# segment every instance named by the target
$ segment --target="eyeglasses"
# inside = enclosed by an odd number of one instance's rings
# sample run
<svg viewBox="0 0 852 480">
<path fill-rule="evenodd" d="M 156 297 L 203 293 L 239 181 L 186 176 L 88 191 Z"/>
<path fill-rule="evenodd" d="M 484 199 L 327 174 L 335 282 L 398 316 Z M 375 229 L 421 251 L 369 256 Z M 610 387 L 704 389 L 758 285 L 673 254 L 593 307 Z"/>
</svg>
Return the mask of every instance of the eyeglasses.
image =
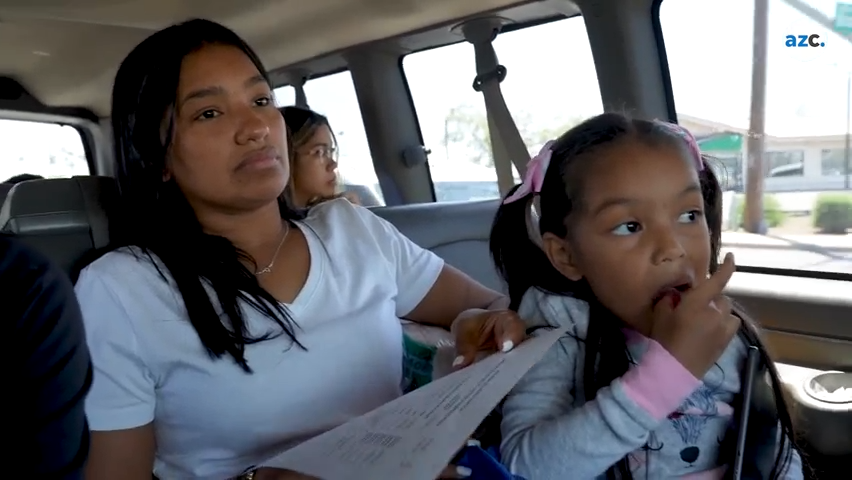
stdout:
<svg viewBox="0 0 852 480">
<path fill-rule="evenodd" d="M 307 152 L 307 156 L 318 159 L 324 159 L 330 161 L 337 161 L 337 148 L 333 146 L 320 145 L 313 148 Z"/>
</svg>

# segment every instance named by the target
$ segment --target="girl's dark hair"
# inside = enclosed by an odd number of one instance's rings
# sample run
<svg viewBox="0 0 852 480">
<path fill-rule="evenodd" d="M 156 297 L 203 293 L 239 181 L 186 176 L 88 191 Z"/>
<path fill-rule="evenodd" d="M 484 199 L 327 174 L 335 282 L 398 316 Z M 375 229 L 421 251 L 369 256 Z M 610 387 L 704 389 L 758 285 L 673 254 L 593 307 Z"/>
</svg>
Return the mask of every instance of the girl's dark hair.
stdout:
<svg viewBox="0 0 852 480">
<path fill-rule="evenodd" d="M 267 73 L 257 55 L 237 34 L 222 25 L 204 19 L 195 19 L 171 26 L 152 35 L 137 46 L 121 63 L 113 85 L 111 118 L 115 152 L 116 172 L 122 207 L 116 241 L 110 249 L 132 245 L 137 256 L 143 254 L 159 268 L 154 256 L 166 267 L 182 297 L 191 323 L 209 354 L 216 359 L 228 354 L 245 372 L 252 372 L 245 358 L 245 346 L 284 334 L 301 347 L 294 333 L 294 323 L 286 309 L 259 284 L 254 274 L 240 260 L 253 264 L 254 260 L 224 237 L 205 234 L 193 210 L 174 180 L 163 181 L 168 152 L 174 136 L 174 109 L 183 58 L 209 45 L 226 45 L 239 49 L 248 57 L 272 88 Z M 269 330 L 259 335 L 250 335 L 240 305 L 242 301 L 271 319 Z M 282 196 L 278 201 L 282 218 L 286 221 L 298 219 L 300 214 L 293 210 Z M 215 306 L 207 287 L 215 293 Z M 165 282 L 169 278 L 160 271 Z"/>
<path fill-rule="evenodd" d="M 586 301 L 590 307 L 590 318 L 585 345 L 584 372 L 584 389 L 589 400 L 602 388 L 626 373 L 632 362 L 618 318 L 598 302 L 585 281 L 572 282 L 555 269 L 541 248 L 531 240 L 528 228 L 531 202 L 520 200 L 501 205 L 493 223 L 490 239 L 491 255 L 499 272 L 508 286 L 511 309 L 517 310 L 525 293 L 532 287 L 551 294 L 570 296 Z M 632 119 L 618 113 L 604 113 L 583 122 L 560 136 L 553 144 L 551 162 L 545 174 L 541 191 L 538 195 L 538 229 L 541 234 L 551 233 L 561 238 L 567 238 L 573 226 L 573 213 L 582 205 L 584 169 L 599 151 L 623 141 L 638 141 L 653 145 L 664 145 L 687 150 L 686 140 L 674 130 L 661 122 Z M 737 315 L 744 319 L 741 334 L 758 348 L 770 376 L 775 405 L 783 433 L 772 471 L 772 478 L 779 478 L 790 462 L 795 441 L 792 422 L 778 374 L 764 346 L 758 337 L 756 328 L 746 315 L 738 311 Z M 704 167 L 699 173 L 706 218 L 711 236 L 711 273 L 717 270 L 721 242 L 722 220 L 722 191 L 718 180 L 706 157 L 701 157 Z M 627 456 L 608 470 L 607 478 L 632 478 Z M 514 193 L 516 186 L 507 195 Z"/>
</svg>

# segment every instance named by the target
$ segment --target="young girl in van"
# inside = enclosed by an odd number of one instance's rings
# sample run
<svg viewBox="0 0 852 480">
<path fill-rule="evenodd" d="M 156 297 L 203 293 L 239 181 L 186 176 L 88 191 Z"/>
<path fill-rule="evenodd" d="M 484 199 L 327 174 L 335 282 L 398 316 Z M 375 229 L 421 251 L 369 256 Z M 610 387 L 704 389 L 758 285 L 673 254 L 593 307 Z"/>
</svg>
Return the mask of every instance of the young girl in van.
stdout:
<svg viewBox="0 0 852 480">
<path fill-rule="evenodd" d="M 511 190 L 498 212 L 491 234 L 491 254 L 510 291 L 511 306 L 534 327 L 568 327 L 568 333 L 515 387 L 503 404 L 501 457 L 512 472 L 532 480 L 585 480 L 601 478 L 726 478 L 732 474 L 744 363 L 750 345 L 759 348 L 762 372 L 754 386 L 742 478 L 802 479 L 803 469 L 778 375 L 746 316 L 721 293 L 736 268 L 730 255 L 718 264 L 721 232 L 721 187 L 690 133 L 677 125 L 629 118 L 608 112 L 588 120 L 549 143 L 529 164 L 525 182 Z"/>
</svg>

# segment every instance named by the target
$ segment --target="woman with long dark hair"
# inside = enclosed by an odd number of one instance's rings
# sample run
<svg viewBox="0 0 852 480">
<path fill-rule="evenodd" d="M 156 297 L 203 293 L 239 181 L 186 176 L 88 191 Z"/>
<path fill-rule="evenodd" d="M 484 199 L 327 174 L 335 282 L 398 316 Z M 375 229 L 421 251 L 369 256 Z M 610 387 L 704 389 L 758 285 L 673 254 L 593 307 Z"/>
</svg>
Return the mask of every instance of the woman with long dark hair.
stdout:
<svg viewBox="0 0 852 480">
<path fill-rule="evenodd" d="M 137 46 L 120 65 L 112 92 L 112 120 L 118 181 L 123 207 L 116 247 L 83 270 L 76 286 L 95 370 L 94 381 L 85 407 L 93 433 L 88 479 L 150 480 L 152 470 L 159 478 L 301 478 L 294 473 L 254 467 L 275 454 L 400 396 L 402 338 L 399 317 L 448 328 L 454 323 L 462 365 L 471 362 L 477 349 L 508 348 L 523 340 L 523 326 L 515 314 L 502 309 L 508 302 L 401 235 L 393 226 L 366 210 L 342 199 L 322 203 L 303 219 L 282 196 L 290 176 L 284 120 L 273 102 L 271 85 L 259 58 L 235 33 L 211 21 L 193 20 L 157 32 Z"/>
</svg>

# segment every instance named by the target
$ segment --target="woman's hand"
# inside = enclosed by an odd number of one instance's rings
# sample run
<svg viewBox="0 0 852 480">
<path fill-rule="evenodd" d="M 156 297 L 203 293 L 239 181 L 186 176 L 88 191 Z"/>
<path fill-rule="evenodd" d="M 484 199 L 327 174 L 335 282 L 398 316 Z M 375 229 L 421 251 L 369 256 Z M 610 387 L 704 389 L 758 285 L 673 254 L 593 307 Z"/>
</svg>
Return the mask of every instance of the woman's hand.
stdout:
<svg viewBox="0 0 852 480">
<path fill-rule="evenodd" d="M 444 469 L 440 475 L 437 480 L 441 480 L 462 479 L 470 477 L 472 472 L 468 467 L 449 465 Z"/>
<path fill-rule="evenodd" d="M 483 310 L 477 309 L 464 312 L 455 319 L 451 329 L 454 334 L 458 356 L 453 363 L 454 368 L 462 368 L 474 362 L 477 353 L 483 351 L 497 351 L 508 352 L 526 338 L 526 325 L 513 310 Z"/>
<path fill-rule="evenodd" d="M 436 480 L 441 480 L 462 479 L 470 477 L 472 473 L 471 469 L 467 467 L 454 465 L 450 464 L 444 469 Z M 460 453 L 466 447 L 480 446 L 480 442 L 475 439 L 468 439 L 465 446 L 457 452 Z"/>
</svg>

